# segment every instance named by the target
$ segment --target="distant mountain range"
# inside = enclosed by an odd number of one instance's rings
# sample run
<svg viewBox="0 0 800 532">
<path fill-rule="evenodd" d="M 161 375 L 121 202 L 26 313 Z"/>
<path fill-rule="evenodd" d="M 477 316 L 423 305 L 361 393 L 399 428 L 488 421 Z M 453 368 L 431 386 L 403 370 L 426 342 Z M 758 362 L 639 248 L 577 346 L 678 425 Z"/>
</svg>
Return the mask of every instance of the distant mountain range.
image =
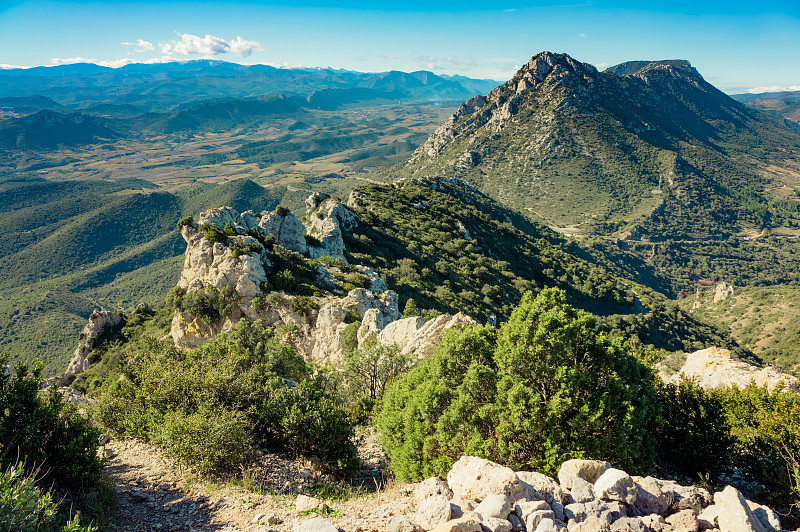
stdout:
<svg viewBox="0 0 800 532">
<path fill-rule="evenodd" d="M 132 64 L 114 69 L 93 64 L 75 64 L 58 66 L 0 70 L 0 98 L 43 96 L 75 110 L 103 104 L 132 105 L 144 111 L 161 112 L 173 110 L 183 104 L 207 100 L 255 98 L 268 94 L 289 94 L 307 97 L 318 91 L 360 89 L 362 92 L 350 92 L 343 96 L 346 102 L 384 98 L 395 100 L 417 100 L 432 101 L 463 100 L 477 94 L 487 92 L 497 85 L 498 81 L 466 78 L 461 76 L 445 77 L 427 71 L 367 73 L 329 69 L 298 69 L 280 68 L 264 65 L 246 65 L 208 60 L 154 64 Z"/>
<path fill-rule="evenodd" d="M 784 91 L 780 92 L 772 92 L 753 94 L 740 94 L 732 95 L 732 98 L 749 106 L 758 109 L 776 114 L 794 122 L 800 123 L 800 91 Z"/>
</svg>

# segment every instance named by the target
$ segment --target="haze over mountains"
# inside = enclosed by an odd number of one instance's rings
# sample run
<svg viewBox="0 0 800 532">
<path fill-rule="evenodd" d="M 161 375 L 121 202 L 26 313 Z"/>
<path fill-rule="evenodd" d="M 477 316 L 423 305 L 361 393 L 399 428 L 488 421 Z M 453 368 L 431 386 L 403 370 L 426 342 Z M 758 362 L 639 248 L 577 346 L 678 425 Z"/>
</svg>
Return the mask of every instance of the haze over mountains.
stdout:
<svg viewBox="0 0 800 532">
<path fill-rule="evenodd" d="M 465 240 L 446 254 L 455 267 L 437 266 L 426 237 L 409 230 L 397 234 L 393 220 L 408 228 L 428 225 L 421 210 L 409 210 L 418 192 L 392 202 L 390 189 L 364 188 L 383 214 L 371 220 L 365 238 L 397 244 L 392 256 L 360 240 L 361 261 L 390 275 L 397 255 L 413 262 L 414 275 L 396 277 L 394 289 L 435 309 L 474 308 L 483 320 L 495 304 L 501 317 L 525 287 L 556 284 L 572 291 L 576 300 L 600 315 L 629 314 L 633 293 L 622 296 L 625 308 L 597 303 L 613 287 L 634 286 L 643 299 L 644 315 L 624 326 L 644 340 L 673 350 L 709 341 L 743 344 L 741 353 L 754 352 L 791 370 L 800 360 L 800 352 L 786 343 L 793 329 L 736 332 L 735 338 L 723 340 L 724 331 L 687 316 L 700 306 L 711 323 L 720 319 L 703 291 L 723 281 L 736 285 L 736 295 L 767 297 L 780 293 L 789 309 L 800 301 L 794 294 L 800 271 L 800 126 L 778 114 L 737 102 L 707 83 L 687 61 L 632 61 L 601 71 L 566 55 L 542 52 L 506 83 L 437 76 L 428 72 L 368 74 L 328 70 L 295 70 L 204 61 L 165 65 L 132 65 L 115 70 L 89 65 L 0 71 L 0 145 L 8 154 L 0 164 L 0 184 L 5 194 L 2 269 L 16 273 L 0 286 L 3 347 L 19 354 L 33 348 L 47 353 L 55 369 L 93 305 L 132 307 L 142 298 L 155 305 L 177 278 L 182 246 L 173 224 L 179 218 L 219 205 L 270 210 L 280 203 L 300 213 L 306 196 L 315 191 L 344 195 L 368 182 L 413 178 L 458 179 L 476 187 L 479 196 L 454 195 L 447 209 L 458 213 L 460 200 L 484 210 L 504 208 L 531 250 L 545 246 L 550 257 L 543 265 L 515 255 L 510 269 L 496 267 L 506 229 L 483 229 L 475 213 L 460 222 L 494 244 L 476 249 Z M 514 283 L 476 276 L 467 265 L 485 260 Z M 99 249 L 92 236 L 113 227 L 124 233 Z M 62 323 L 59 333 L 42 337 L 36 323 Z M 504 286 L 500 292 L 477 295 L 482 284 Z"/>
</svg>

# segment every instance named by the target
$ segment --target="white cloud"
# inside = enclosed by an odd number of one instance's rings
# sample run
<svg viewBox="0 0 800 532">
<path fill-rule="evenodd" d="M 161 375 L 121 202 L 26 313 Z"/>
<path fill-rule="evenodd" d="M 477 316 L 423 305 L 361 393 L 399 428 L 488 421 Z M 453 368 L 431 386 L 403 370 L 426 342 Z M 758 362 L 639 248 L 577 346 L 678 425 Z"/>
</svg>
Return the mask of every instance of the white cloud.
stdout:
<svg viewBox="0 0 800 532">
<path fill-rule="evenodd" d="M 469 71 L 478 66 L 473 60 L 461 57 L 446 57 L 440 58 L 433 56 L 419 56 L 414 58 L 416 62 L 429 70 L 444 70 Z"/>
<path fill-rule="evenodd" d="M 264 50 L 261 44 L 255 41 L 250 41 L 243 39 L 239 36 L 229 41 L 219 37 L 208 34 L 203 37 L 190 34 L 178 34 L 180 39 L 165 43 L 159 43 L 163 55 L 185 55 L 200 54 L 211 56 L 226 53 L 231 53 L 245 57 L 249 56 L 254 52 Z"/>
<path fill-rule="evenodd" d="M 137 46 L 136 52 L 140 52 L 152 51 L 155 49 L 154 44 L 150 42 L 140 38 L 133 42 L 121 42 L 120 44 L 127 46 Z"/>
<path fill-rule="evenodd" d="M 604 70 L 608 68 L 610 66 L 608 62 L 602 62 L 595 65 L 598 70 Z"/>
<path fill-rule="evenodd" d="M 0 70 L 15 69 L 27 69 L 32 67 L 26 66 L 22 66 L 6 64 L 0 64 Z"/>
<path fill-rule="evenodd" d="M 49 66 L 54 66 L 67 64 L 86 63 L 97 63 L 97 59 L 86 58 L 78 56 L 77 57 L 63 58 L 52 58 Z"/>
<path fill-rule="evenodd" d="M 747 93 L 755 94 L 769 92 L 799 91 L 800 91 L 800 85 L 784 86 L 780 86 L 774 85 L 772 86 L 765 86 L 748 89 Z"/>
<path fill-rule="evenodd" d="M 578 36 L 581 38 L 586 38 L 587 36 L 587 34 L 585 33 L 580 33 Z"/>
</svg>

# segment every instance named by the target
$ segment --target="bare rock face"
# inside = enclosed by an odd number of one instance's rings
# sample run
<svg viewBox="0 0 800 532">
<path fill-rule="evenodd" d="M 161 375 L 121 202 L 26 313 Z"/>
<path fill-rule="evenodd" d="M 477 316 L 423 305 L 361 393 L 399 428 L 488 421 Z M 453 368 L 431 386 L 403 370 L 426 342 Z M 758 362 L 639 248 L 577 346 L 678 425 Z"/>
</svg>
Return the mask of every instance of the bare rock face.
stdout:
<svg viewBox="0 0 800 532">
<path fill-rule="evenodd" d="M 304 234 L 305 228 L 301 221 L 290 211 L 279 209 L 278 211 L 262 215 L 258 225 L 270 235 L 274 237 L 277 244 L 287 249 L 301 253 L 307 253 L 308 247 Z"/>
<path fill-rule="evenodd" d="M 207 210 L 200 214 L 198 220 L 198 224 L 208 224 L 215 225 L 221 229 L 230 223 L 234 227 L 239 229 L 245 233 L 251 229 L 258 226 L 259 221 L 255 214 L 251 211 L 246 211 L 240 214 L 235 209 L 226 206 Z"/>
<path fill-rule="evenodd" d="M 265 268 L 270 266 L 265 249 L 261 254 L 249 253 L 234 259 L 230 244 L 238 242 L 260 245 L 256 239 L 245 235 L 229 237 L 229 245 L 209 242 L 202 233 L 190 225 L 182 227 L 181 233 L 187 244 L 184 266 L 178 286 L 186 290 L 204 289 L 210 285 L 220 290 L 227 285 L 234 286 L 240 297 L 253 298 L 261 292 L 260 284 L 267 280 Z"/>
<path fill-rule="evenodd" d="M 667 368 L 659 365 L 655 366 L 660 376 L 665 382 L 677 384 L 683 376 L 695 381 L 704 389 L 712 389 L 735 385 L 741 388 L 745 387 L 752 382 L 759 386 L 767 385 L 770 389 L 782 384 L 785 390 L 795 392 L 800 391 L 800 380 L 794 376 L 783 374 L 772 368 L 761 368 L 739 361 L 734 360 L 729 350 L 712 347 L 689 354 L 683 366 L 675 375 L 668 376 Z"/>
<path fill-rule="evenodd" d="M 462 329 L 468 326 L 478 324 L 475 320 L 462 312 L 455 315 L 443 314 L 427 322 L 423 319 L 418 317 L 404 318 L 388 324 L 376 337 L 381 344 L 388 345 L 396 344 L 403 355 L 415 355 L 420 358 L 430 355 L 447 332 L 453 328 Z"/>
<path fill-rule="evenodd" d="M 564 462 L 559 469 L 558 476 L 559 482 L 562 488 L 570 490 L 572 487 L 573 479 L 577 477 L 582 479 L 592 484 L 604 473 L 611 468 L 611 464 L 606 461 L 573 459 Z"/>
<path fill-rule="evenodd" d="M 343 240 L 343 231 L 349 231 L 358 225 L 356 219 L 350 210 L 340 202 L 333 199 L 324 194 L 314 193 L 306 201 L 306 205 L 308 220 L 308 233 L 320 242 L 320 246 L 309 246 L 308 250 L 312 258 L 318 258 L 324 256 L 339 258 L 346 261 L 344 254 L 345 248 Z"/>
<path fill-rule="evenodd" d="M 110 331 L 115 327 L 119 326 L 124 320 L 123 316 L 119 313 L 114 311 L 95 309 L 92 313 L 87 324 L 82 331 L 79 338 L 79 343 L 69 363 L 65 374 L 62 380 L 66 381 L 70 381 L 78 374 L 84 371 L 88 365 L 88 357 L 95 348 L 99 339 Z"/>
</svg>

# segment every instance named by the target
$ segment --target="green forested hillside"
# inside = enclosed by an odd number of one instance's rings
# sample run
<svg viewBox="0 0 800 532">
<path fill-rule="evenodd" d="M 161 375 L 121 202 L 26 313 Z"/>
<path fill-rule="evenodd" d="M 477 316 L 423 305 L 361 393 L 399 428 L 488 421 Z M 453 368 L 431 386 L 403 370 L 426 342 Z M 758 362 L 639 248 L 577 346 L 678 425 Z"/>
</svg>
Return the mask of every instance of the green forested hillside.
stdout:
<svg viewBox="0 0 800 532">
<path fill-rule="evenodd" d="M 13 357 L 28 360 L 38 357 L 44 360 L 47 374 L 61 372 L 89 315 L 96 306 L 130 311 L 141 302 L 157 304 L 177 281 L 182 267 L 185 244 L 175 228 L 177 219 L 215 206 L 229 205 L 239 210 L 253 209 L 260 210 L 271 209 L 281 203 L 300 208 L 307 193 L 289 193 L 283 187 L 263 188 L 248 180 L 235 180 L 220 185 L 202 184 L 172 193 L 152 191 L 152 186 L 144 182 L 124 180 L 111 183 L 102 181 L 7 183 L 2 185 L 4 198 L 0 220 L 0 330 L 0 350 L 10 350 Z"/>
</svg>

